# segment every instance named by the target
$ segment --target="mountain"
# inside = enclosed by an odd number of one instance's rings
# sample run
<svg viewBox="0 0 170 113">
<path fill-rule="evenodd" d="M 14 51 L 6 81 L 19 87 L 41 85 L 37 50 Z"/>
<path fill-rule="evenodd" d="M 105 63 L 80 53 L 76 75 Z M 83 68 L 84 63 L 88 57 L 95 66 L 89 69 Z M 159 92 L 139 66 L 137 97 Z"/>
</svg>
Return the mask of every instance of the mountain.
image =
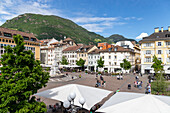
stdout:
<svg viewBox="0 0 170 113">
<path fill-rule="evenodd" d="M 32 33 L 39 39 L 49 39 L 54 37 L 55 39 L 59 40 L 64 39 L 64 36 L 72 38 L 75 42 L 79 43 L 90 44 L 97 44 L 98 41 L 104 42 L 108 42 L 108 40 L 102 36 L 99 35 L 93 32 L 90 32 L 85 29 L 82 27 L 76 24 L 70 20 L 62 18 L 57 16 L 51 15 L 47 15 L 33 14 L 27 13 L 18 16 L 10 20 L 7 20 L 2 26 L 2 27 L 9 28 L 25 32 Z"/>
<path fill-rule="evenodd" d="M 129 41 L 135 41 L 137 44 L 137 41 L 133 39 L 129 39 L 124 37 L 124 36 L 118 34 L 115 34 L 111 35 L 111 36 L 107 38 L 109 42 L 114 42 L 115 43 L 119 41 L 126 41 L 124 40 Z"/>
</svg>

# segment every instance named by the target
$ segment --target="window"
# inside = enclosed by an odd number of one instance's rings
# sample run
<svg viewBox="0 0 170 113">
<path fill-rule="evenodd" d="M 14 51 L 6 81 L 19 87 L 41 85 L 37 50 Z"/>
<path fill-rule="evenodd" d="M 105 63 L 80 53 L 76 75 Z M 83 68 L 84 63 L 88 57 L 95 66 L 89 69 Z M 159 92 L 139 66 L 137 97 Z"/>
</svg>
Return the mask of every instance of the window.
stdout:
<svg viewBox="0 0 170 113">
<path fill-rule="evenodd" d="M 170 45 L 170 42 L 166 42 L 166 45 Z"/>
<path fill-rule="evenodd" d="M 102 56 L 102 59 L 104 59 L 104 56 Z"/>
<path fill-rule="evenodd" d="M 158 50 L 158 54 L 162 54 L 162 51 L 160 50 Z"/>
<path fill-rule="evenodd" d="M 114 51 L 117 51 L 117 48 L 114 48 Z"/>
<path fill-rule="evenodd" d="M 14 43 L 14 41 L 11 42 Z"/>
<path fill-rule="evenodd" d="M 117 58 L 117 56 L 113 56 L 115 57 L 116 60 Z"/>
<path fill-rule="evenodd" d="M 1 31 L 0 33 L 0 37 L 2 35 Z"/>
<path fill-rule="evenodd" d="M 1 43 L 1 38 L 0 41 Z"/>
<path fill-rule="evenodd" d="M 7 42 L 8 42 L 7 38 L 6 41 Z"/>
<path fill-rule="evenodd" d="M 11 40 L 9 40 L 9 43 L 11 43 Z"/>
<path fill-rule="evenodd" d="M 145 62 L 151 62 L 151 58 L 145 58 Z"/>
<path fill-rule="evenodd" d="M 5 42 L 4 38 L 2 41 Z"/>
<path fill-rule="evenodd" d="M 146 43 L 146 47 L 150 47 L 151 45 L 151 43 Z"/>
<path fill-rule="evenodd" d="M 158 60 L 162 61 L 162 58 L 158 58 Z"/>
<path fill-rule="evenodd" d="M 151 50 L 146 50 L 146 54 L 151 54 Z"/>
<path fill-rule="evenodd" d="M 12 35 L 13 34 L 9 33 L 4 32 L 4 36 L 8 37 L 12 37 Z"/>
<path fill-rule="evenodd" d="M 3 50 L 1 50 L 1 54 L 3 54 Z"/>
<path fill-rule="evenodd" d="M 83 53 L 82 56 L 83 58 Z"/>
<path fill-rule="evenodd" d="M 170 37 L 170 34 L 166 34 L 165 37 Z"/>
<path fill-rule="evenodd" d="M 35 38 L 31 38 L 31 41 L 36 41 L 36 39 Z"/>
<path fill-rule="evenodd" d="M 25 36 L 23 36 L 24 40 L 29 40 L 29 37 Z"/>
<path fill-rule="evenodd" d="M 111 62 L 109 62 L 109 65 L 111 65 Z"/>
<path fill-rule="evenodd" d="M 158 46 L 162 46 L 162 43 L 160 42 L 158 42 Z"/>
<path fill-rule="evenodd" d="M 3 44 L 1 44 L 1 48 L 3 48 Z"/>
<path fill-rule="evenodd" d="M 116 64 L 118 63 L 114 62 L 115 65 L 118 65 Z"/>
<path fill-rule="evenodd" d="M 109 56 L 109 59 L 111 59 L 111 56 Z"/>
</svg>

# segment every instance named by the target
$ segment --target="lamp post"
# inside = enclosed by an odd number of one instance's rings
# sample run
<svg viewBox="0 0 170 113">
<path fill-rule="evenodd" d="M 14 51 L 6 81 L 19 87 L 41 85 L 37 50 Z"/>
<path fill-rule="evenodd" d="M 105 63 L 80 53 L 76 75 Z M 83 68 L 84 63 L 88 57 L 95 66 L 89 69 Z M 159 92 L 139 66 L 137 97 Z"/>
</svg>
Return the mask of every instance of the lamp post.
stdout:
<svg viewBox="0 0 170 113">
<path fill-rule="evenodd" d="M 79 102 L 82 106 L 83 109 L 83 106 L 86 101 L 83 97 L 79 99 Z"/>
<path fill-rule="evenodd" d="M 70 102 L 66 100 L 66 101 L 63 102 L 63 107 L 64 105 L 65 110 L 70 107 Z"/>
<path fill-rule="evenodd" d="M 74 100 L 76 96 L 76 94 L 77 93 L 73 92 L 69 94 L 69 96 L 73 102 L 73 106 L 74 104 Z"/>
</svg>

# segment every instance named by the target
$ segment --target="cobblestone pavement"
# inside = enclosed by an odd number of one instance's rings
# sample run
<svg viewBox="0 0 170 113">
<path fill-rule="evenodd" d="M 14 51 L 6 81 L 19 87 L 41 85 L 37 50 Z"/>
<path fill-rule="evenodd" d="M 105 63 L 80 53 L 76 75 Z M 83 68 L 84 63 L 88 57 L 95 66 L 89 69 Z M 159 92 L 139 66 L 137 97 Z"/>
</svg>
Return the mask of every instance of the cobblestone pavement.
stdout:
<svg viewBox="0 0 170 113">
<path fill-rule="evenodd" d="M 135 75 L 131 74 L 126 75 L 126 73 L 123 78 L 123 80 L 117 80 L 116 76 L 103 76 L 103 77 L 106 82 L 106 87 L 105 87 L 101 89 L 106 89 L 115 92 L 119 87 L 121 92 L 129 92 L 144 93 L 145 91 L 145 87 L 147 83 L 147 76 L 139 77 L 140 78 L 138 79 L 143 81 L 143 85 L 142 89 L 140 89 L 133 87 L 135 79 Z M 49 82 L 48 82 L 46 87 L 39 90 L 38 92 L 40 92 L 49 89 L 61 86 L 68 84 L 79 84 L 83 85 L 90 86 L 94 87 L 96 83 L 96 75 L 92 74 L 86 74 L 83 72 L 79 73 L 68 73 L 68 77 L 62 78 L 50 78 Z M 49 105 L 54 105 L 57 101 L 41 97 L 40 96 L 42 102 L 46 103 L 47 107 Z M 128 89 L 127 88 L 128 83 L 131 83 L 132 87 L 130 90 Z M 78 78 L 79 74 L 80 75 L 80 73 L 82 78 Z M 72 80 L 72 75 L 75 78 L 73 79 Z M 101 88 L 100 86 L 99 88 Z"/>
</svg>

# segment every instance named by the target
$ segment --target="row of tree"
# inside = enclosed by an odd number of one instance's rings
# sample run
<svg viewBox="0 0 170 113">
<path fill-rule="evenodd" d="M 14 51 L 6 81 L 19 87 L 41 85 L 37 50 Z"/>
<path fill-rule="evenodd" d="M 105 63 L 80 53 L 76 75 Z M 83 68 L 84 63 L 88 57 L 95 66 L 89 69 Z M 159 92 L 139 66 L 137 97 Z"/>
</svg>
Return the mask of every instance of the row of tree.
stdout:
<svg viewBox="0 0 170 113">
<path fill-rule="evenodd" d="M 131 66 L 130 62 L 125 59 L 123 59 L 123 63 L 120 63 L 120 67 L 124 69 L 124 70 L 128 70 L 132 67 Z M 80 59 L 76 61 L 76 65 L 81 66 L 79 67 L 83 67 L 81 68 L 84 69 L 85 59 L 84 61 L 81 57 Z M 101 56 L 99 60 L 97 60 L 97 65 L 98 63 L 97 67 L 102 68 L 104 67 L 104 60 L 102 60 Z M 64 57 L 66 56 L 63 56 L 61 62 L 59 62 L 63 65 L 68 65 L 69 64 L 66 58 Z"/>
</svg>

